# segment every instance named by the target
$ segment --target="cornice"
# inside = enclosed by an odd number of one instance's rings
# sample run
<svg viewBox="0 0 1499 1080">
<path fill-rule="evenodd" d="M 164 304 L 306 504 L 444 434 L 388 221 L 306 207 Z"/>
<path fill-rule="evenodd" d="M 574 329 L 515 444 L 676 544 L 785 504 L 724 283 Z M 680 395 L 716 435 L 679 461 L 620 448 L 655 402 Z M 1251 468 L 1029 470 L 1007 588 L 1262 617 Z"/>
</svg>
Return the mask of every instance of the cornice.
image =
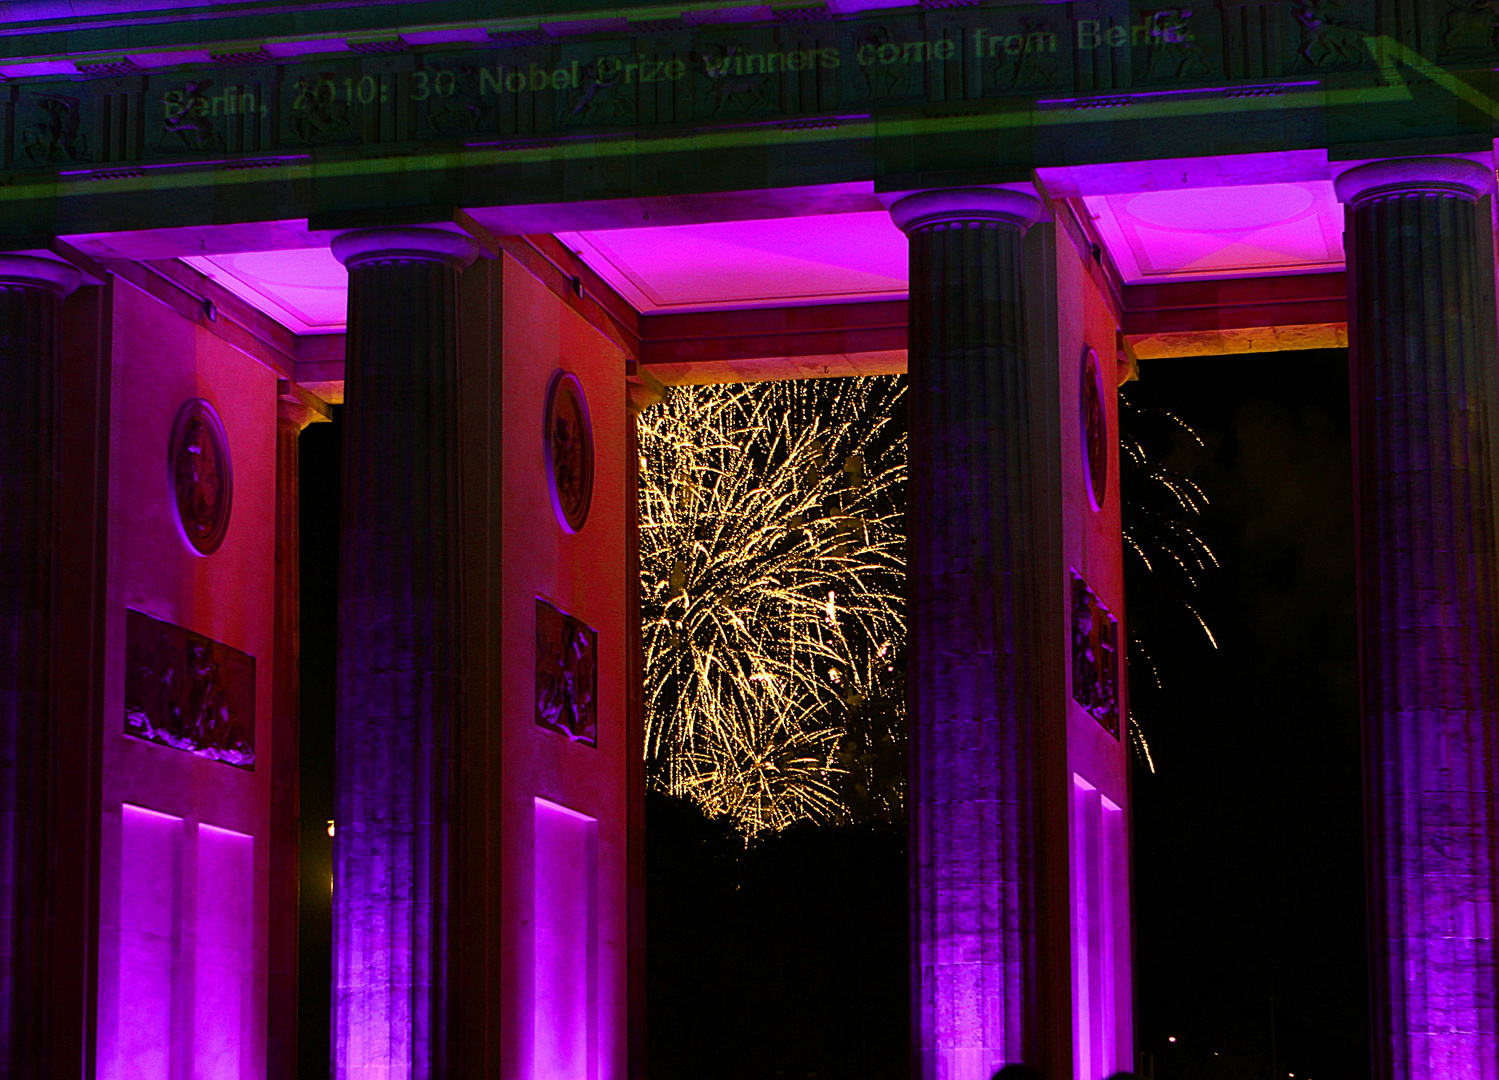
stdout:
<svg viewBox="0 0 1499 1080">
<path fill-rule="evenodd" d="M 514 44 L 528 38 L 547 41 L 610 29 L 682 27 L 721 22 L 794 21 L 896 7 L 919 9 L 922 4 L 885 0 L 794 0 L 767 4 L 699 3 L 579 3 L 574 8 L 532 0 L 508 4 L 490 0 L 88 0 L 22 0 L 0 6 L 0 65 L 70 60 L 81 74 L 116 74 L 173 67 L 172 54 L 181 54 L 180 64 L 291 60 L 308 56 L 413 51 L 465 42 Z M 1013 0 L 991 1 L 990 6 L 1008 6 Z M 68 74 L 54 69 L 36 74 Z"/>
</svg>

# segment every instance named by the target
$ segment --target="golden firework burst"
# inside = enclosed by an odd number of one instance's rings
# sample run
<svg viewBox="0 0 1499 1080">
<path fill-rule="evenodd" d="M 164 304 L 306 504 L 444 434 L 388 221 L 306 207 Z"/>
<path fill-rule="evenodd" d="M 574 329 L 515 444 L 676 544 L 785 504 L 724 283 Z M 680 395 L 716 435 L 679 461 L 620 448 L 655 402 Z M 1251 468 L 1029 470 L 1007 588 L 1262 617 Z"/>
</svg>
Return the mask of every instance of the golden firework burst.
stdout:
<svg viewBox="0 0 1499 1080">
<path fill-rule="evenodd" d="M 650 776 L 665 791 L 694 798 L 710 813 L 728 816 L 747 836 L 804 819 L 836 821 L 849 815 L 840 791 L 840 748 L 850 736 L 849 715 L 893 687 L 904 636 L 904 542 L 902 520 L 905 466 L 902 377 L 680 387 L 640 416 L 642 601 L 645 657 L 646 753 Z"/>
</svg>

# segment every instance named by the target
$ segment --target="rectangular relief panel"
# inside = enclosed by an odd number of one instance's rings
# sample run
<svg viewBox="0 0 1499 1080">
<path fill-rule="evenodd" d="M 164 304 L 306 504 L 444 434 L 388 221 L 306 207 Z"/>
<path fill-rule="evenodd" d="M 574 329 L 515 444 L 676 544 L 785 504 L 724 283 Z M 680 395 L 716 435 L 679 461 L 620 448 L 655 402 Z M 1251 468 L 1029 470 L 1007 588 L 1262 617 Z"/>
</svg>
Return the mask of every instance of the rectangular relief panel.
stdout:
<svg viewBox="0 0 1499 1080">
<path fill-rule="evenodd" d="M 540 798 L 535 800 L 534 873 L 534 1027 L 532 1076 L 537 1080 L 596 1080 L 597 1042 L 597 821 Z"/>
<path fill-rule="evenodd" d="M 251 771 L 255 761 L 255 658 L 185 628 L 127 609 L 127 661 L 124 733 Z"/>
<path fill-rule="evenodd" d="M 254 837 L 203 823 L 198 826 L 194 987 L 193 994 L 193 1080 L 217 1080 L 251 1075 L 246 1060 L 253 980 L 254 906 Z"/>
<path fill-rule="evenodd" d="M 172 1063 L 174 1009 L 180 985 L 179 956 L 182 930 L 181 887 L 184 824 L 181 818 L 127 804 L 122 806 L 120 866 L 119 954 L 117 987 L 118 1019 L 112 1039 L 100 1040 L 100 1080 L 175 1080 Z"/>
<path fill-rule="evenodd" d="M 1118 651 L 1117 621 L 1083 579 L 1074 572 L 1071 579 L 1072 696 L 1077 703 L 1115 737 L 1119 737 Z"/>
<path fill-rule="evenodd" d="M 597 631 L 538 597 L 536 603 L 536 724 L 576 742 L 597 748 Z"/>
</svg>

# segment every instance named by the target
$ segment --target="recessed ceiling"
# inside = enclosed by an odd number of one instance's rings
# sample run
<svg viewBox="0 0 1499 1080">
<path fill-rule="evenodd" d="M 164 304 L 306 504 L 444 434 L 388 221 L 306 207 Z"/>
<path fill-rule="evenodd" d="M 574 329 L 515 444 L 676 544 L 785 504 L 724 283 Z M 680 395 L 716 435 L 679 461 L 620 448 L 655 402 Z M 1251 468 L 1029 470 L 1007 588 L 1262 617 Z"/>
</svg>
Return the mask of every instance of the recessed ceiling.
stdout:
<svg viewBox="0 0 1499 1080">
<path fill-rule="evenodd" d="M 326 247 L 305 248 L 223 255 L 186 257 L 184 261 L 297 334 L 339 333 L 345 330 L 347 305 L 347 271 Z"/>
<path fill-rule="evenodd" d="M 907 241 L 885 211 L 877 211 L 618 230 L 560 233 L 556 236 L 642 313 L 821 303 L 903 298 L 907 290 Z"/>
<path fill-rule="evenodd" d="M 557 237 L 640 312 L 650 313 L 798 305 L 903 298 L 907 291 L 907 242 L 885 211 L 844 213 L 657 227 L 558 233 Z M 1338 269 L 1343 265 L 1342 212 L 1329 181 L 1099 194 L 1083 198 L 1103 242 L 1126 283 L 1223 278 Z M 347 273 L 325 246 L 189 257 L 183 260 L 298 334 L 336 333 L 345 330 Z"/>
<path fill-rule="evenodd" d="M 1083 200 L 1125 283 L 1216 278 L 1340 269 L 1345 261 L 1342 243 L 1343 212 L 1330 181 L 1232 186 L 1087 196 Z"/>
</svg>

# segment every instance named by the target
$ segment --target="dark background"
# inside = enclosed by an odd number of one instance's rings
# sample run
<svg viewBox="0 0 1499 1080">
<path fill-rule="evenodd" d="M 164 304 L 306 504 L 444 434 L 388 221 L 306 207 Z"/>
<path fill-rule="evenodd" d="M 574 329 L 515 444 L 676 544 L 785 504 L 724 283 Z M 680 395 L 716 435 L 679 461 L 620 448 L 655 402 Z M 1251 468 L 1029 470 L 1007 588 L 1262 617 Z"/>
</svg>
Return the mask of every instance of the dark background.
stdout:
<svg viewBox="0 0 1499 1080">
<path fill-rule="evenodd" d="M 1218 639 L 1216 650 L 1160 578 L 1127 556 L 1128 616 L 1156 660 L 1162 686 L 1132 667 L 1130 689 L 1133 714 L 1151 742 L 1157 773 L 1133 769 L 1138 1036 L 1141 1049 L 1154 1052 L 1159 1078 L 1269 1077 L 1271 1000 L 1274 996 L 1279 1074 L 1314 1080 L 1365 1080 L 1369 1074 L 1360 748 L 1357 688 L 1351 471 L 1345 350 L 1143 361 L 1140 381 L 1125 387 L 1131 403 L 1171 411 L 1198 430 L 1205 448 L 1171 425 L 1145 424 L 1148 444 L 1167 465 L 1196 480 L 1212 501 L 1197 525 L 1222 563 L 1191 599 Z"/>
<path fill-rule="evenodd" d="M 1126 394 L 1141 410 L 1140 435 L 1155 459 L 1198 482 L 1212 501 L 1195 525 L 1223 564 L 1187 596 L 1218 638 L 1215 650 L 1177 595 L 1181 582 L 1128 561 L 1128 619 L 1151 653 L 1162 685 L 1137 665 L 1131 670 L 1131 706 L 1151 745 L 1157 772 L 1133 768 L 1138 1039 L 1161 1080 L 1270 1077 L 1272 996 L 1280 1077 L 1361 1080 L 1369 1075 L 1346 352 L 1334 351 L 1146 361 Z M 649 1047 L 651 1080 L 716 1077 L 892 1080 L 909 1075 L 904 835 L 892 826 L 798 827 L 749 845 L 679 800 L 651 796 L 647 814 Z M 301 1054 L 304 1078 L 328 1075 L 330 843 L 323 826 L 332 815 L 332 684 L 336 575 L 339 409 L 334 420 L 303 433 L 303 854 Z M 1167 409 L 1197 429 L 1205 448 L 1152 410 Z M 1159 498 L 1125 477 L 1126 522 L 1132 501 Z"/>
<path fill-rule="evenodd" d="M 301 656 L 301 892 L 299 938 L 299 1080 L 323 1080 L 330 1075 L 332 839 L 326 835 L 326 821 L 333 818 L 334 694 L 341 435 L 343 407 L 333 407 L 332 422 L 309 425 L 300 436 Z"/>
</svg>

